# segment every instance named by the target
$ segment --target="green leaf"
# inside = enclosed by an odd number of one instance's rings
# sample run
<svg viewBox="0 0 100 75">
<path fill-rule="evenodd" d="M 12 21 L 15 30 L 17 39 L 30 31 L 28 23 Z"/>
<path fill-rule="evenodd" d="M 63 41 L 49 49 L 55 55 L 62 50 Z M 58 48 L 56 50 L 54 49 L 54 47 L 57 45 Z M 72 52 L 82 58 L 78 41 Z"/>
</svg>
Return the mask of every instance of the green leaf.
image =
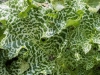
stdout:
<svg viewBox="0 0 100 75">
<path fill-rule="evenodd" d="M 29 65 L 28 62 L 27 62 L 23 60 L 22 59 L 20 66 L 20 70 L 19 74 L 22 75 L 22 73 L 28 70 L 29 69 Z"/>
<path fill-rule="evenodd" d="M 3 25 L 6 25 L 6 21 L 7 20 L 3 19 L 1 20 L 0 21 Z"/>
<path fill-rule="evenodd" d="M 31 6 L 27 6 L 29 7 L 26 7 L 26 9 L 19 13 L 18 16 L 21 18 L 25 18 L 29 15 L 27 14 L 28 12 L 31 8 Z"/>
<path fill-rule="evenodd" d="M 29 6 L 29 7 L 33 8 L 31 7 L 37 8 L 37 6 L 31 2 L 34 0 L 27 0 L 27 2 Z"/>
<path fill-rule="evenodd" d="M 87 42 L 83 44 L 82 48 L 84 53 L 87 54 L 91 49 L 92 45 L 88 42 Z"/>
<path fill-rule="evenodd" d="M 83 10 L 78 10 L 76 13 L 78 14 L 78 18 L 76 19 L 69 19 L 66 24 L 67 28 L 69 26 L 78 26 L 80 23 L 80 21 L 84 13 Z"/>
<path fill-rule="evenodd" d="M 6 26 L 6 20 L 3 19 L 1 20 L 0 21 L 2 25 L 0 27 L 0 41 L 5 37 L 4 30 L 5 32 Z"/>
<path fill-rule="evenodd" d="M 27 2 L 30 6 L 32 4 L 32 0 L 27 0 Z"/>
<path fill-rule="evenodd" d="M 55 13 L 47 13 L 49 14 L 45 14 L 50 17 L 55 18 L 57 17 L 57 14 Z"/>
<path fill-rule="evenodd" d="M 0 42 L 5 36 L 6 35 L 1 32 L 0 33 Z M 1 31 L 1 30 L 0 29 L 0 31 Z"/>
<path fill-rule="evenodd" d="M 38 8 L 34 5 L 32 4 L 28 6 L 24 9 L 24 10 L 19 13 L 18 16 L 21 18 L 26 18 L 28 16 L 28 12 L 32 9 L 30 8 Z"/>
<path fill-rule="evenodd" d="M 66 27 L 73 26 L 78 26 L 80 24 L 80 20 L 78 19 L 74 19 L 76 20 L 69 19 L 66 24 Z"/>
<path fill-rule="evenodd" d="M 27 13 L 28 12 L 20 12 L 18 16 L 21 18 L 26 18 L 28 16 Z"/>
<path fill-rule="evenodd" d="M 69 19 L 67 22 L 67 27 L 70 26 L 75 26 L 79 25 L 79 20 L 75 20 Z"/>
<path fill-rule="evenodd" d="M 91 61 L 90 61 L 86 63 L 86 70 L 89 70 L 94 67 L 94 63 Z"/>
<path fill-rule="evenodd" d="M 79 10 L 76 12 L 79 16 L 83 16 L 84 13 L 83 10 Z"/>
<path fill-rule="evenodd" d="M 60 11 L 65 8 L 64 4 L 64 0 L 51 0 L 51 2 L 53 6 L 56 11 Z"/>
</svg>

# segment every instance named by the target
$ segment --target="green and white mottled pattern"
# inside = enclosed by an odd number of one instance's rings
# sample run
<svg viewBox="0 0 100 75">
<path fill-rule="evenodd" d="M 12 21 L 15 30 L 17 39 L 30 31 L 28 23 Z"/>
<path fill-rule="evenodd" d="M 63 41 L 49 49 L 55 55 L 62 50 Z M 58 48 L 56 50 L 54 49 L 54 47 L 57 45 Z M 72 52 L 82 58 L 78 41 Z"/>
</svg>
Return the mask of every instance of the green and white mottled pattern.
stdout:
<svg viewBox="0 0 100 75">
<path fill-rule="evenodd" d="M 33 0 L 9 0 L 9 1 L 5 3 L 0 5 L 0 22 L 6 22 L 4 26 L 6 26 L 6 28 L 4 32 L 5 36 L 0 42 L 0 46 L 2 50 L 0 50 L 0 75 L 90 75 L 94 75 L 91 70 L 95 65 L 99 64 L 100 60 L 100 52 L 99 54 L 100 46 L 100 35 L 100 30 L 97 28 L 100 28 L 100 15 L 96 13 L 91 12 L 88 10 L 88 6 L 83 2 L 80 0 L 69 0 L 71 1 L 66 0 L 62 0 L 64 4 L 60 4 L 56 7 L 64 7 L 62 8 L 58 8 L 61 10 L 57 10 L 54 6 L 55 6 L 55 4 L 49 3 L 41 3 L 41 4 Z"/>
</svg>

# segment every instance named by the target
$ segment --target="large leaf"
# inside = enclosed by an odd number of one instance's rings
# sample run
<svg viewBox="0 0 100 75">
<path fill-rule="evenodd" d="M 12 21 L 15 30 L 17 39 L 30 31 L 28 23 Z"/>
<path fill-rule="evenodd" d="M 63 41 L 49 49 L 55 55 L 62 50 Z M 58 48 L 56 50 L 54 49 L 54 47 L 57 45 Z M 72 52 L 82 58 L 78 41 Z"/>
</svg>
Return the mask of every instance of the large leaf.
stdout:
<svg viewBox="0 0 100 75">
<path fill-rule="evenodd" d="M 40 74 L 47 75 L 86 75 L 90 74 L 90 75 L 94 74 L 95 75 L 94 70 L 98 68 L 96 67 L 99 66 L 100 60 L 100 31 L 100 15 L 96 12 L 92 13 L 89 9 L 90 6 L 83 2 L 83 0 L 52 0 L 45 2 L 47 1 L 31 0 L 9 0 L 8 2 L 0 5 L 0 21 L 2 24 L 0 27 L 0 48 L 2 47 L 2 50 L 0 49 L 0 75 L 42 75 Z M 98 71 L 97 75 L 98 73 L 99 75 L 99 69 Z M 4 36 L 5 33 L 5 38 Z"/>
</svg>

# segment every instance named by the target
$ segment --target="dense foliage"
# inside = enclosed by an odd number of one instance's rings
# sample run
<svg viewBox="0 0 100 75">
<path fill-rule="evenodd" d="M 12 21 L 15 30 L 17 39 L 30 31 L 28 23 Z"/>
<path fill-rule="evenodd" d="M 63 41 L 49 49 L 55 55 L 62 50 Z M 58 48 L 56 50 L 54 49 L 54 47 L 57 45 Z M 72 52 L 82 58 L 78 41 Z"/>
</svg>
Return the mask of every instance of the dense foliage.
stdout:
<svg viewBox="0 0 100 75">
<path fill-rule="evenodd" d="M 42 0 L 9 0 L 9 1 L 2 4 L 0 4 L 0 75 L 100 75 L 100 10 L 94 6 L 95 7 L 92 7 L 88 5 L 88 0 L 86 3 L 82 0 L 50 0 L 46 1 Z"/>
</svg>

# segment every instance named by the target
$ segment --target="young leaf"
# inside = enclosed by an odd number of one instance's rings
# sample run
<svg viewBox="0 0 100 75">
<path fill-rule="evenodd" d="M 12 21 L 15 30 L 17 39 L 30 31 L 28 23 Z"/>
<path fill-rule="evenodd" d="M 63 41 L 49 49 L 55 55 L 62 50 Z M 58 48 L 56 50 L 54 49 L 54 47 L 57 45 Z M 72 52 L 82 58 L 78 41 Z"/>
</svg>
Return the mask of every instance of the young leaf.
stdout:
<svg viewBox="0 0 100 75">
<path fill-rule="evenodd" d="M 6 20 L 2 19 L 3 20 L 0 20 L 1 25 L 0 28 L 0 41 L 5 37 L 4 30 L 5 32 L 6 26 Z"/>
<path fill-rule="evenodd" d="M 27 0 L 27 3 L 30 5 L 32 5 L 32 0 Z"/>
<path fill-rule="evenodd" d="M 80 24 L 80 20 L 78 19 L 72 20 L 74 19 L 69 19 L 66 24 L 66 27 L 73 26 L 78 26 Z"/>
<path fill-rule="evenodd" d="M 57 17 L 57 14 L 55 13 L 47 13 L 49 14 L 45 14 L 50 17 L 55 18 Z"/>
<path fill-rule="evenodd" d="M 83 16 L 84 13 L 83 10 L 79 10 L 76 12 L 79 16 Z"/>
</svg>

